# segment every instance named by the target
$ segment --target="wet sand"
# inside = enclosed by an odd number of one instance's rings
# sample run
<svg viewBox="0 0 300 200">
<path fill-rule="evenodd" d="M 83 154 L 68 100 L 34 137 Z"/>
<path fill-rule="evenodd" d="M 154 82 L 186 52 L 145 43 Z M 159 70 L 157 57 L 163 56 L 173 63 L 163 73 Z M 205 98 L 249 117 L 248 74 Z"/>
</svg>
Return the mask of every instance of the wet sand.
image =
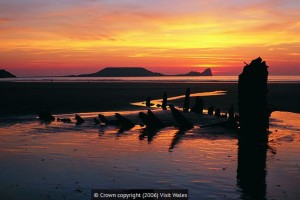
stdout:
<svg viewBox="0 0 300 200">
<path fill-rule="evenodd" d="M 47 124 L 41 123 L 35 120 L 11 124 L 0 124 L 0 199 L 30 199 L 34 200 L 59 199 L 66 199 L 75 200 L 90 199 L 90 190 L 96 188 L 107 189 L 132 188 L 143 189 L 148 188 L 159 189 L 164 188 L 189 190 L 190 200 L 207 199 L 252 199 L 252 195 L 260 199 L 297 199 L 299 195 L 300 159 L 300 139 L 299 114 L 284 112 L 273 112 L 270 120 L 272 133 L 269 137 L 269 150 L 263 153 L 267 157 L 259 167 L 260 173 L 256 174 L 257 179 L 252 180 L 238 179 L 247 175 L 249 171 L 237 170 L 245 167 L 239 161 L 239 157 L 246 156 L 239 149 L 239 144 L 237 139 L 230 130 L 219 128 L 202 128 L 196 127 L 184 133 L 174 127 L 168 127 L 151 134 L 138 125 L 132 129 L 120 134 L 117 127 L 95 125 L 91 119 L 79 126 L 57 122 Z M 252 189 L 260 185 L 260 192 Z M 253 162 L 249 170 L 256 164 Z"/>
<path fill-rule="evenodd" d="M 140 109 L 130 104 L 134 102 L 145 101 L 148 96 L 154 99 L 160 99 L 166 90 L 169 96 L 176 96 L 185 94 L 186 88 L 191 87 L 191 93 L 218 91 L 227 91 L 226 96 L 208 96 L 202 97 L 206 108 L 212 105 L 224 111 L 226 111 L 232 103 L 237 109 L 237 83 L 129 83 L 131 82 L 123 83 L 55 83 L 34 83 L 28 82 L 24 83 L 12 82 L 0 82 L 0 89 L 1 98 L 0 109 L 0 117 L 20 115 L 34 115 L 41 110 L 47 110 L 55 114 L 65 113 L 109 111 Z M 300 98 L 299 83 L 271 83 L 269 86 L 269 102 L 279 110 L 283 111 L 287 111 L 300 113 Z M 182 106 L 184 100 L 178 99 L 171 102 L 178 106 Z M 191 97 L 191 106 L 195 100 Z"/>
<path fill-rule="evenodd" d="M 300 139 L 299 114 L 287 112 L 273 112 L 270 121 L 269 147 L 263 154 L 263 162 L 253 163 L 258 169 L 257 179 L 247 179 L 248 170 L 253 170 L 241 162 L 240 158 L 247 157 L 241 149 L 235 132 L 219 127 L 213 127 L 201 128 L 197 126 L 190 130 L 183 132 L 178 128 L 170 126 L 154 132 L 150 132 L 138 125 L 128 131 L 120 132 L 118 127 L 96 125 L 92 119 L 99 111 L 108 116 L 126 109 L 128 114 L 144 108 L 132 105 L 131 103 L 145 100 L 148 95 L 153 99 L 160 99 L 165 90 L 170 97 L 183 95 L 188 86 L 193 94 L 202 92 L 227 91 L 227 95 L 203 96 L 205 107 L 213 105 L 226 110 L 232 102 L 237 108 L 237 83 L 182 83 L 178 84 L 172 83 L 12 83 L 0 83 L 1 102 L 0 107 L 1 117 L 21 115 L 31 115 L 40 110 L 48 110 L 56 114 L 56 117 L 72 117 L 74 112 L 79 112 L 86 122 L 78 126 L 73 123 L 54 122 L 50 123 L 42 123 L 36 120 L 0 120 L 0 171 L 0 199 L 18 199 L 22 198 L 31 199 L 89 199 L 91 189 L 96 188 L 112 189 L 125 188 L 131 189 L 136 188 L 185 188 L 189 189 L 190 199 L 250 199 L 254 196 L 258 199 L 295 199 L 300 195 L 297 186 L 299 182 Z M 270 93 L 269 98 L 270 103 L 281 110 L 299 112 L 299 84 L 277 84 L 269 84 Z M 174 98 L 173 103 L 179 106 L 183 104 L 183 98 Z M 259 186 L 260 192 L 252 189 Z"/>
</svg>

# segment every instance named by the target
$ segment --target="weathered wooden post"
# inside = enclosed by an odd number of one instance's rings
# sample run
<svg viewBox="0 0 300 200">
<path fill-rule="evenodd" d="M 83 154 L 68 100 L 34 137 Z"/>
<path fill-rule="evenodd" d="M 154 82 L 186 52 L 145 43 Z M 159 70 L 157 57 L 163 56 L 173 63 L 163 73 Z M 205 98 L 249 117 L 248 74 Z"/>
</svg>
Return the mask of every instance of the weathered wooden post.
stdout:
<svg viewBox="0 0 300 200">
<path fill-rule="evenodd" d="M 146 105 L 147 107 L 151 107 L 151 97 L 147 97 L 146 101 Z"/>
<path fill-rule="evenodd" d="M 266 63 L 259 57 L 244 67 L 243 72 L 239 75 L 238 90 L 238 98 L 240 133 L 238 140 L 238 155 L 237 178 L 237 184 L 241 189 L 241 199 L 266 199 L 266 190 L 267 186 L 266 177 L 266 163 L 268 143 L 268 137 L 269 117 L 270 113 L 268 109 L 267 98 L 267 93 L 268 91 L 267 86 L 268 72 Z M 233 113 L 231 113 L 229 118 L 232 118 Z"/>
<path fill-rule="evenodd" d="M 238 90 L 239 121 L 240 123 L 241 134 L 248 135 L 255 138 L 264 138 L 267 134 L 268 129 L 269 125 L 269 113 L 267 101 L 267 94 L 268 90 L 267 86 L 268 72 L 266 63 L 259 57 L 251 62 L 248 66 L 248 64 L 244 67 L 243 72 L 239 75 Z"/>
<path fill-rule="evenodd" d="M 183 110 L 184 112 L 188 112 L 190 107 L 190 88 L 187 88 L 185 95 L 184 103 Z"/>
<path fill-rule="evenodd" d="M 163 97 L 162 108 L 163 110 L 167 110 L 167 92 L 164 92 Z"/>
<path fill-rule="evenodd" d="M 204 104 L 203 99 L 201 99 L 198 97 L 195 98 L 195 103 L 193 107 L 192 107 L 190 111 L 195 113 L 202 114 L 203 114 L 203 108 Z"/>
</svg>

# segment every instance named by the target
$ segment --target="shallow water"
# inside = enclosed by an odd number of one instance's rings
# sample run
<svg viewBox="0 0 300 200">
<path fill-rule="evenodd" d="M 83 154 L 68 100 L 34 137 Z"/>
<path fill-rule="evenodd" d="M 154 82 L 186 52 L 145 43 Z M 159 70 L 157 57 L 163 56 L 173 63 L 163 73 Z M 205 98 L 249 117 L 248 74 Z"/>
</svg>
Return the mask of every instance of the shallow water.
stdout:
<svg viewBox="0 0 300 200">
<path fill-rule="evenodd" d="M 119 134 L 117 127 L 101 127 L 94 124 L 92 118 L 89 118 L 86 123 L 80 126 L 58 122 L 44 124 L 30 120 L 23 122 L 0 123 L 0 199 L 90 199 L 90 189 L 113 189 L 178 188 L 189 189 L 190 199 L 247 199 L 249 194 L 247 187 L 253 183 L 246 183 L 246 187 L 237 178 L 237 168 L 241 167 L 238 161 L 238 141 L 235 133 L 225 129 L 217 128 L 195 128 L 184 133 L 179 132 L 177 128 L 169 127 L 161 130 L 155 134 L 147 135 L 141 126 L 136 126 L 131 130 Z M 284 112 L 273 112 L 271 120 L 271 133 L 269 137 L 269 147 L 266 153 L 265 168 L 260 170 L 265 173 L 259 175 L 265 181 L 261 199 L 265 195 L 267 199 L 297 199 L 300 195 L 299 187 L 300 181 L 300 114 Z M 95 113 L 85 113 L 85 117 L 92 117 Z"/>
<path fill-rule="evenodd" d="M 159 83 L 188 83 L 219 82 L 217 83 L 224 82 L 238 82 L 238 76 L 152 76 L 150 77 L 26 77 L 10 78 L 6 78 L 0 79 L 0 82 L 53 82 L 111 82 L 122 82 L 126 83 L 131 82 L 146 83 L 144 82 Z M 278 82 L 287 83 L 299 83 L 300 79 L 300 76 L 269 76 L 268 81 L 273 82 L 280 83 Z"/>
</svg>

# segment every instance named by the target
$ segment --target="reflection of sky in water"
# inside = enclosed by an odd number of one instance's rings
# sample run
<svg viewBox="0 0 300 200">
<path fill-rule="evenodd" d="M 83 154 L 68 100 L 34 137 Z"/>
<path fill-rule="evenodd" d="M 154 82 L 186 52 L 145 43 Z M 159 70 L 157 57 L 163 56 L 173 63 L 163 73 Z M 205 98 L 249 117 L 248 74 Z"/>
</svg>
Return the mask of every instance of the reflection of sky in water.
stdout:
<svg viewBox="0 0 300 200">
<path fill-rule="evenodd" d="M 209 96 L 213 96 L 226 95 L 226 92 L 228 91 L 211 91 L 213 92 L 208 92 L 194 93 L 190 94 L 190 97 L 198 97 Z M 178 96 L 168 97 L 168 101 L 170 104 L 170 101 L 181 99 L 185 98 L 185 95 L 182 95 Z M 159 104 L 160 106 L 162 103 L 163 99 L 155 99 L 150 101 L 152 102 L 150 103 L 154 104 L 153 108 L 154 107 Z M 144 102 L 139 102 L 131 103 L 132 105 L 139 106 L 145 106 L 145 102 L 143 101 Z"/>
<path fill-rule="evenodd" d="M 180 137 L 173 149 L 169 150 L 178 129 L 170 127 L 161 130 L 154 135 L 151 142 L 148 142 L 147 134 L 144 138 L 140 137 L 143 129 L 137 126 L 133 129 L 122 134 L 117 134 L 117 127 L 101 127 L 94 125 L 92 119 L 88 119 L 86 123 L 81 126 L 56 122 L 47 125 L 31 121 L 9 125 L 1 124 L 0 129 L 0 194 L 2 200 L 11 196 L 18 198 L 24 195 L 33 199 L 43 199 L 47 198 L 58 199 L 89 199 L 90 188 L 189 188 L 192 199 L 199 197 L 214 199 L 235 199 L 241 197 L 241 190 L 236 184 L 237 156 L 237 142 L 236 135 L 227 130 L 219 128 L 214 129 L 208 128 L 203 129 L 197 128 L 188 131 Z M 271 123 L 270 148 L 267 153 L 267 199 L 296 199 L 300 194 L 298 188 L 300 181 L 300 165 L 299 114 L 283 112 L 274 112 L 272 116 Z"/>
</svg>

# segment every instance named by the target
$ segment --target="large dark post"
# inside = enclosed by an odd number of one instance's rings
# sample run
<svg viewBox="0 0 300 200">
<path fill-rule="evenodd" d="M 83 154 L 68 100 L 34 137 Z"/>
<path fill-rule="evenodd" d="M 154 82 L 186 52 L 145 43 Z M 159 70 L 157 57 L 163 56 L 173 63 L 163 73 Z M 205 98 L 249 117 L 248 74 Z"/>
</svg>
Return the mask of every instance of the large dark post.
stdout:
<svg viewBox="0 0 300 200">
<path fill-rule="evenodd" d="M 254 137 L 265 137 L 262 135 L 267 135 L 269 124 L 269 114 L 267 102 L 267 93 L 268 91 L 267 86 L 268 72 L 266 63 L 259 57 L 251 62 L 249 65 L 247 63 L 242 72 L 239 76 L 238 89 L 238 96 L 239 100 L 238 104 L 239 108 L 240 126 L 242 134 L 250 134 Z"/>
<path fill-rule="evenodd" d="M 267 189 L 266 176 L 267 170 L 266 163 L 268 143 L 269 111 L 267 101 L 267 93 L 268 91 L 267 86 L 268 72 L 266 63 L 259 57 L 251 62 L 250 64 L 245 66 L 243 72 L 239 75 L 238 92 L 238 96 L 239 100 L 238 104 L 239 108 L 240 132 L 238 144 L 238 155 L 237 178 L 237 184 L 241 189 L 241 199 L 266 199 L 266 187 Z M 232 119 L 233 112 L 229 115 Z"/>
</svg>

